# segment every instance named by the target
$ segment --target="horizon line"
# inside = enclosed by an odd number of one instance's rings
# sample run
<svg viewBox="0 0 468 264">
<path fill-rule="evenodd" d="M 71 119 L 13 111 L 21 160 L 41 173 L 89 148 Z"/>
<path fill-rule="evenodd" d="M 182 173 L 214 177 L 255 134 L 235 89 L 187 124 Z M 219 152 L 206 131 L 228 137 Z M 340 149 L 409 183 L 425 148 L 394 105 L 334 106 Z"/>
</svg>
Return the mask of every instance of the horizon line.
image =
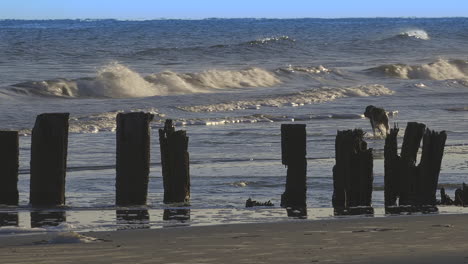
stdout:
<svg viewBox="0 0 468 264">
<path fill-rule="evenodd" d="M 164 17 L 156 18 L 0 18 L 0 21 L 40 21 L 63 20 L 70 20 L 93 21 L 105 20 L 126 21 L 144 21 L 167 20 L 191 20 L 195 21 L 200 20 L 238 20 L 242 19 L 263 20 L 267 20 L 272 19 L 276 20 L 313 19 L 321 19 L 325 20 L 342 19 L 397 19 L 395 18 L 404 19 L 427 19 L 468 18 L 468 16 L 369 16 L 355 17 L 351 16 L 349 17 L 215 17 L 193 18 L 168 18 Z"/>
</svg>

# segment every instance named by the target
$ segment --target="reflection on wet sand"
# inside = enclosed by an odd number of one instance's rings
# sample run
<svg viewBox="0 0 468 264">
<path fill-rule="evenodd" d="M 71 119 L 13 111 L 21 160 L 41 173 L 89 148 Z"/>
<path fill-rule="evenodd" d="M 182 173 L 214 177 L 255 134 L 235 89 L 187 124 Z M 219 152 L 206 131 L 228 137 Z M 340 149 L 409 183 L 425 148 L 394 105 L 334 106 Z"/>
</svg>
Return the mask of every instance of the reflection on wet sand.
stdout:
<svg viewBox="0 0 468 264">
<path fill-rule="evenodd" d="M 146 228 L 150 228 L 150 217 L 148 211 L 149 210 L 144 209 L 142 210 L 116 210 L 116 219 L 118 227 L 118 229 L 130 229 L 139 228 L 143 229 Z"/>
<path fill-rule="evenodd" d="M 350 207 L 346 208 L 338 207 L 334 208 L 334 216 L 348 216 L 357 215 L 374 216 L 374 211 L 373 207 L 367 206 L 363 206 L 359 207 Z"/>
<path fill-rule="evenodd" d="M 18 226 L 19 222 L 18 212 L 0 212 L 0 227 L 7 226 Z"/>
<path fill-rule="evenodd" d="M 286 208 L 287 214 L 288 218 L 289 217 L 301 219 L 307 219 L 307 208 L 305 207 L 288 207 Z"/>
<path fill-rule="evenodd" d="M 31 221 L 31 227 L 36 228 L 36 227 L 53 226 L 57 226 L 61 224 L 62 223 L 66 222 L 66 212 L 64 211 L 32 211 L 31 213 L 30 211 Z"/>
<path fill-rule="evenodd" d="M 164 209 L 163 218 L 163 220 L 167 221 L 168 220 L 186 221 L 190 220 L 190 209 Z"/>
</svg>

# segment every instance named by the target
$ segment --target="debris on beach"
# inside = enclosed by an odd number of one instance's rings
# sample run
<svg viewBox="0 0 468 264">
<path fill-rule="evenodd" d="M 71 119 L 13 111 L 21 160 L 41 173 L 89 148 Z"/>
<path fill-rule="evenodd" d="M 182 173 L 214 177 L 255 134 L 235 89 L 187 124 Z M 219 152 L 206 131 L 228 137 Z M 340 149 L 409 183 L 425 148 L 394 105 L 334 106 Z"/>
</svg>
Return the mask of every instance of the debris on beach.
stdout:
<svg viewBox="0 0 468 264">
<path fill-rule="evenodd" d="M 266 202 L 260 202 L 253 200 L 249 197 L 250 198 L 246 200 L 246 207 L 263 206 L 274 206 L 274 204 L 269 200 Z"/>
</svg>

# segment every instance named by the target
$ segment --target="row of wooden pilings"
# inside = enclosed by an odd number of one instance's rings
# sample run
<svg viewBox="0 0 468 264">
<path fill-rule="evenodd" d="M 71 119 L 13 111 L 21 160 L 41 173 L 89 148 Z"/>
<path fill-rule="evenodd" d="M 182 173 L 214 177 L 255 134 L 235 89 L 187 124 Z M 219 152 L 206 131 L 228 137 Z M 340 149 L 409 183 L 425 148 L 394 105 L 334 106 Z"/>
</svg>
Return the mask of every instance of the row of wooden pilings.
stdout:
<svg viewBox="0 0 468 264">
<path fill-rule="evenodd" d="M 405 131 L 401 154 L 397 153 L 397 136 L 399 129 L 395 127 L 390 132 L 385 141 L 384 157 L 385 161 L 385 206 L 388 212 L 393 212 L 434 208 L 436 204 L 436 194 L 438 179 L 447 133 L 430 131 L 424 124 L 409 122 Z M 30 204 L 34 207 L 50 207 L 65 205 L 65 182 L 68 140 L 68 113 L 50 113 L 37 116 L 31 138 L 30 195 Z M 145 205 L 147 200 L 150 157 L 150 124 L 154 115 L 141 112 L 117 114 L 116 185 L 116 206 Z M 364 132 L 358 128 L 354 130 L 338 131 L 335 144 L 336 164 L 333 169 L 334 188 L 332 202 L 336 214 L 353 214 L 372 213 L 373 167 L 373 154 L 364 140 Z M 164 203 L 188 203 L 190 198 L 190 182 L 188 144 L 188 138 L 185 131 L 176 131 L 171 120 L 166 120 L 164 128 L 159 130 L 159 136 L 164 192 Z M 286 188 L 281 197 L 281 206 L 289 208 L 298 215 L 305 215 L 307 186 L 306 129 L 305 124 L 282 124 L 281 129 L 281 140 L 282 162 L 287 168 Z M 0 204 L 18 205 L 18 131 L 0 131 Z M 423 143 L 421 162 L 416 166 L 416 158 L 422 138 Z"/>
</svg>

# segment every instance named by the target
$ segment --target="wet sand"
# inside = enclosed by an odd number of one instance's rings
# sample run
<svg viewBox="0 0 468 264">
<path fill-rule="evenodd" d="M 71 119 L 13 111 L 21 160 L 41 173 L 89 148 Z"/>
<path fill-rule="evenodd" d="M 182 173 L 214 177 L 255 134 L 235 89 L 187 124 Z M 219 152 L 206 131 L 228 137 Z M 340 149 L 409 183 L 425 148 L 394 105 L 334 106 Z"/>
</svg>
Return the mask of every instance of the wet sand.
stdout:
<svg viewBox="0 0 468 264">
<path fill-rule="evenodd" d="M 97 242 L 83 243 L 67 243 L 57 240 L 57 233 L 21 236 L 0 237 L 0 260 L 1 264 L 14 263 L 468 263 L 468 215 L 423 215 L 421 216 L 393 216 L 381 218 L 355 218 L 259 224 L 244 224 L 156 229 L 143 229 L 106 232 L 89 232 L 81 235 L 97 238 Z"/>
</svg>

